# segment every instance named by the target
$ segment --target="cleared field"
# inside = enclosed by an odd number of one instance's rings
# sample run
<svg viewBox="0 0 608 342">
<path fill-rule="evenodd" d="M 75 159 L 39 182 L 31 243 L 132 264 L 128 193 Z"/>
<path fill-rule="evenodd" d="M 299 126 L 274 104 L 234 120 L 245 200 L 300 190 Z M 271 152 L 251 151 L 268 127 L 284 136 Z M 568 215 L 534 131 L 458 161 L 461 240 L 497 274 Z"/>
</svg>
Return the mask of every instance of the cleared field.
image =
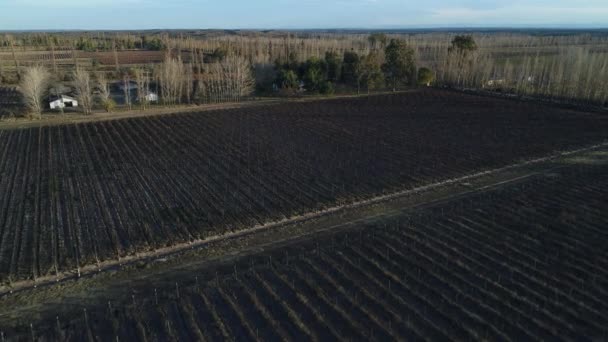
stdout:
<svg viewBox="0 0 608 342">
<path fill-rule="evenodd" d="M 279 105 L 64 126 L 0 132 L 0 279 L 5 282 L 51 275 L 169 245 L 203 238 L 340 204 L 511 164 L 521 160 L 599 142 L 608 137 L 608 121 L 606 117 L 538 105 L 434 90 L 401 94 Z"/>
<path fill-rule="evenodd" d="M 355 227 L 348 231 L 332 234 L 242 258 L 233 265 L 190 272 L 188 276 L 161 283 L 150 282 L 123 294 L 124 299 L 111 298 L 91 307 L 62 303 L 68 310 L 29 325 L 3 330 L 7 339 L 62 340 L 160 340 L 371 340 L 378 341 L 401 340 L 604 340 L 608 337 L 608 256 L 606 249 L 608 235 L 604 229 L 608 224 L 608 166 L 604 163 L 563 167 L 512 184 Z"/>
</svg>

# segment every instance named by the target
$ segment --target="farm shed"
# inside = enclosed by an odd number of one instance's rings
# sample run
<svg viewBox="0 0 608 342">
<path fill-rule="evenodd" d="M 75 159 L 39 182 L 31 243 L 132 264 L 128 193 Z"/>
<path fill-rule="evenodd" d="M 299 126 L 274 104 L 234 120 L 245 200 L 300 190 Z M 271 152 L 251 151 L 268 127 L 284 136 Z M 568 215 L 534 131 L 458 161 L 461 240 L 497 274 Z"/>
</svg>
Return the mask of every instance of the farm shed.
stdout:
<svg viewBox="0 0 608 342">
<path fill-rule="evenodd" d="M 69 96 L 63 95 L 55 97 L 50 97 L 49 102 L 50 109 L 56 109 L 65 108 L 78 107 L 78 103 L 77 100 Z"/>
<path fill-rule="evenodd" d="M 152 92 L 148 92 L 144 97 L 147 103 L 148 102 L 158 102 L 159 98 L 159 97 L 156 93 Z"/>
<path fill-rule="evenodd" d="M 491 87 L 500 86 L 504 84 L 506 80 L 498 78 L 492 78 L 494 79 L 489 79 L 486 83 L 484 87 Z"/>
</svg>

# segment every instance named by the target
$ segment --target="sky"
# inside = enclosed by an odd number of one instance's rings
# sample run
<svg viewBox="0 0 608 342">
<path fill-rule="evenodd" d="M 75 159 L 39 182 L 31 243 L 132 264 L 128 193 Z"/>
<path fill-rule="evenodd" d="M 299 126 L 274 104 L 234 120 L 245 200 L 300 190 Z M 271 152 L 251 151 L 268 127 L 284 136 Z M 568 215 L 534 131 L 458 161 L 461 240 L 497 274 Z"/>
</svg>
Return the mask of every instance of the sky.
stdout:
<svg viewBox="0 0 608 342">
<path fill-rule="evenodd" d="M 0 30 L 40 30 L 105 29 L 109 30 L 138 29 L 302 29 L 325 28 L 367 28 L 371 29 L 398 28 L 479 27 L 553 27 L 608 28 L 608 0 L 379 0 L 0 0 Z"/>
</svg>

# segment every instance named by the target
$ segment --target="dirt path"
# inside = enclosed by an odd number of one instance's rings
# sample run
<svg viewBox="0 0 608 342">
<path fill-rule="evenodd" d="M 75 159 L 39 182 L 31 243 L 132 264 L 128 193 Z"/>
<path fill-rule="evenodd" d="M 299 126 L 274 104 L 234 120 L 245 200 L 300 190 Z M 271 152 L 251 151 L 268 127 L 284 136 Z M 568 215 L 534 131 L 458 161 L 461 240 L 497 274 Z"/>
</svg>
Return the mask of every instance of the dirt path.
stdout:
<svg viewBox="0 0 608 342">
<path fill-rule="evenodd" d="M 91 115 L 73 114 L 61 115 L 57 114 L 53 114 L 42 120 L 34 120 L 18 119 L 14 121 L 0 121 L 0 130 L 7 130 L 22 129 L 85 123 L 148 117 L 173 114 L 203 112 L 232 109 L 247 108 L 294 102 L 330 101 L 339 99 L 363 97 L 402 93 L 416 91 L 416 89 L 396 92 L 380 92 L 371 94 L 351 95 L 339 95 L 328 97 L 313 96 L 300 98 L 271 98 L 231 103 L 183 106 L 176 107 L 152 108 L 145 111 L 138 110 L 110 113 L 95 113 Z"/>
</svg>

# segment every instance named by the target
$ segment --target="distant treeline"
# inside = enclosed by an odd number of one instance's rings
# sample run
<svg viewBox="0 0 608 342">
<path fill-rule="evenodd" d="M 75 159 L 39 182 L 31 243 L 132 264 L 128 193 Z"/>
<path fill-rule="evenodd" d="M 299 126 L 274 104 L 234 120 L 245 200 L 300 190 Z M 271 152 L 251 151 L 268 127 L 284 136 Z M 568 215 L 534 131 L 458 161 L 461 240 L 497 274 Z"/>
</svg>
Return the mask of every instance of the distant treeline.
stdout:
<svg viewBox="0 0 608 342">
<path fill-rule="evenodd" d="M 51 82 L 73 82 L 74 69 L 85 69 L 95 80 L 100 73 L 109 81 L 127 82 L 134 79 L 136 70 L 145 70 L 150 84 L 155 84 L 162 100 L 167 103 L 194 102 L 224 102 L 246 97 L 250 89 L 262 94 L 294 95 L 304 93 L 360 92 L 381 89 L 396 89 L 403 86 L 426 85 L 489 90 L 604 106 L 608 100 L 608 36 L 592 31 L 575 35 L 557 31 L 556 35 L 509 32 L 477 32 L 467 35 L 444 32 L 412 33 L 344 33 L 311 31 L 295 32 L 226 31 L 164 32 L 145 32 L 30 33 L 8 34 L 0 37 L 0 82 L 17 85 L 25 68 L 42 64 L 50 73 Z M 118 56 L 119 51 L 160 51 L 167 56 L 164 63 L 139 61 L 137 65 L 120 64 Z M 176 70 L 181 73 L 177 93 L 169 95 L 161 79 L 161 68 L 171 61 L 177 61 Z M 101 64 L 94 58 L 96 52 L 113 55 L 114 65 Z M 38 51 L 44 52 L 46 57 L 28 61 L 20 58 Z M 88 64 L 81 59 L 77 51 L 92 59 Z M 241 81 L 246 87 L 236 86 Z"/>
</svg>

